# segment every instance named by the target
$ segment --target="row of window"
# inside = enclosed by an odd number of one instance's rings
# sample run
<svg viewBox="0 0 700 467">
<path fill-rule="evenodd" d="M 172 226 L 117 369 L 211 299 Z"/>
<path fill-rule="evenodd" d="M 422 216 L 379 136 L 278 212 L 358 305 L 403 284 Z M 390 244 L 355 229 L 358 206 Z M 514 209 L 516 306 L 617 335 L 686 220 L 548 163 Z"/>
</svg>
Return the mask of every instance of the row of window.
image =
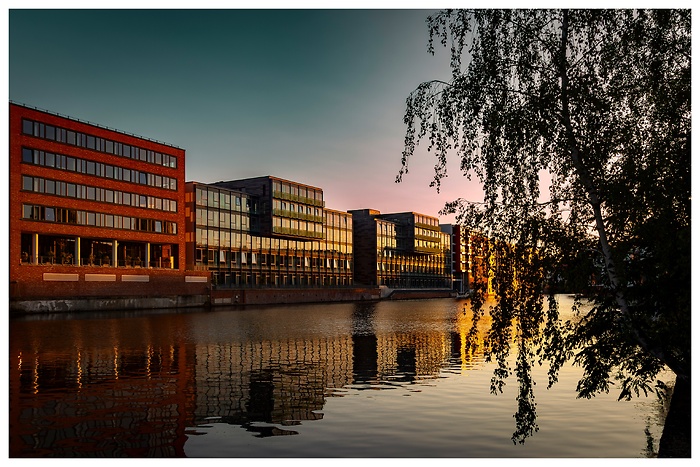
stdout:
<svg viewBox="0 0 700 467">
<path fill-rule="evenodd" d="M 325 240 L 333 242 L 352 242 L 352 230 L 335 228 L 326 226 L 325 231 Z"/>
<path fill-rule="evenodd" d="M 419 236 L 425 237 L 429 239 L 435 239 L 435 241 L 439 241 L 440 238 L 445 235 L 444 233 L 430 229 L 420 227 L 416 227 L 414 231 L 414 235 Z"/>
<path fill-rule="evenodd" d="M 419 214 L 414 214 L 414 223 L 418 226 L 424 226 L 431 227 L 434 229 L 439 228 L 439 219 L 430 216 L 426 216 Z"/>
<path fill-rule="evenodd" d="M 352 266 L 351 261 L 347 259 L 329 258 L 323 258 L 303 256 L 292 256 L 240 251 L 215 250 L 211 249 L 197 249 L 195 258 L 196 262 L 206 264 L 210 267 L 236 267 L 236 265 L 259 265 L 281 267 L 311 268 L 316 269 L 347 270 L 351 270 Z"/>
<path fill-rule="evenodd" d="M 299 185 L 278 180 L 273 180 L 273 197 L 277 197 L 280 195 L 290 194 L 291 198 L 309 204 L 317 204 L 322 203 L 323 195 L 322 190 L 312 189 L 314 188 Z"/>
<path fill-rule="evenodd" d="M 406 273 L 429 274 L 433 275 L 435 274 L 446 275 L 447 271 L 444 266 L 436 265 L 416 265 L 406 264 L 384 263 L 377 263 L 377 271 L 392 273 Z"/>
<path fill-rule="evenodd" d="M 196 227 L 195 241 L 198 246 L 202 246 L 230 248 L 244 248 L 274 250 L 287 250 L 286 246 L 280 248 L 280 241 L 277 239 L 271 243 L 269 237 L 262 237 L 266 242 L 261 242 L 260 237 L 248 235 L 235 231 L 212 229 Z M 348 242 L 322 241 L 305 242 L 300 251 L 352 253 L 352 238 L 348 237 Z M 260 245 L 264 243 L 265 246 Z"/>
<path fill-rule="evenodd" d="M 352 230 L 352 215 L 347 213 L 325 210 L 326 218 L 326 225 L 331 226 L 344 228 Z"/>
<path fill-rule="evenodd" d="M 257 202 L 242 194 L 229 191 L 225 189 L 197 187 L 196 192 L 196 204 L 199 206 L 206 206 L 218 209 L 248 212 L 257 212 Z"/>
<path fill-rule="evenodd" d="M 165 176 L 114 166 L 93 161 L 29 148 L 22 148 L 22 161 L 26 163 L 99 177 L 177 191 L 177 179 Z"/>
<path fill-rule="evenodd" d="M 323 227 L 322 223 L 308 222 L 304 220 L 292 219 L 284 217 L 275 217 L 272 218 L 273 224 L 273 232 L 281 232 L 286 229 L 303 232 L 301 235 L 323 238 Z"/>
<path fill-rule="evenodd" d="M 295 216 L 293 215 L 298 214 L 315 217 L 318 222 L 323 222 L 322 216 L 323 212 L 322 208 L 307 206 L 309 205 L 297 204 L 277 199 L 273 199 L 273 211 L 280 211 L 278 215 Z"/>
<path fill-rule="evenodd" d="M 102 202 L 135 207 L 173 212 L 177 212 L 177 201 L 169 199 L 107 189 L 91 186 L 70 183 L 61 181 L 28 176 L 23 176 L 23 190 L 54 195 Z"/>
<path fill-rule="evenodd" d="M 22 125 L 22 130 L 24 134 L 93 150 L 105 153 L 142 161 L 171 168 L 177 168 L 177 157 L 155 151 L 146 149 L 75 131 L 23 118 Z"/>
<path fill-rule="evenodd" d="M 24 204 L 22 214 L 23 219 L 48 222 L 112 228 L 128 230 L 170 234 L 177 234 L 177 224 L 173 222 L 116 215 L 57 207 Z"/>
<path fill-rule="evenodd" d="M 345 286 L 352 285 L 353 281 L 351 275 L 345 275 L 339 276 L 335 275 L 283 274 L 256 273 L 225 271 L 212 273 L 212 284 L 216 287 L 226 288 L 229 287 L 257 287 L 261 286 L 284 287 L 300 287 L 314 286 L 318 287 L 339 286 Z"/>
<path fill-rule="evenodd" d="M 242 230 L 246 231 L 250 230 L 250 217 L 244 214 L 232 213 L 228 211 L 224 211 L 210 210 L 206 211 L 201 209 L 197 209 L 196 214 L 196 224 L 199 226 L 205 226 L 224 229 L 222 230 Z"/>
</svg>

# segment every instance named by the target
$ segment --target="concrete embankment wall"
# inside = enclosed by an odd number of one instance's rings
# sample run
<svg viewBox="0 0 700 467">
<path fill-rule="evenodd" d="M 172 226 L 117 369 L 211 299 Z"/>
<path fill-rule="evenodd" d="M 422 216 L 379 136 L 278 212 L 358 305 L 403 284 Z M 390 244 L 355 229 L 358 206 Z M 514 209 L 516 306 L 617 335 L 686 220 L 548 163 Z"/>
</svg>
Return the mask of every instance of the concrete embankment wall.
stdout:
<svg viewBox="0 0 700 467">
<path fill-rule="evenodd" d="M 445 298 L 456 297 L 456 293 L 449 289 L 421 290 L 407 290 L 397 289 L 389 292 L 386 297 L 391 300 L 425 299 L 428 298 Z"/>
<path fill-rule="evenodd" d="M 209 294 L 202 295 L 167 296 L 155 297 L 114 297 L 92 298 L 80 298 L 70 299 L 66 298 L 35 300 L 16 300 L 10 302 L 10 312 L 17 314 L 51 313 L 93 311 L 131 310 L 144 309 L 199 307 L 207 306 L 209 302 Z"/>
<path fill-rule="evenodd" d="M 445 289 L 435 290 L 394 290 L 383 288 L 359 288 L 317 289 L 236 289 L 212 290 L 207 293 L 184 295 L 112 296 L 104 297 L 58 298 L 26 300 L 10 300 L 10 311 L 15 314 L 50 313 L 92 311 L 155 309 L 241 305 L 271 305 L 280 304 L 367 301 L 387 299 L 393 300 L 441 298 L 454 297 L 454 292 Z"/>
<path fill-rule="evenodd" d="M 211 292 L 211 306 L 228 305 L 257 305 L 299 303 L 331 302 L 376 300 L 380 299 L 379 289 L 373 288 L 344 288 L 340 289 L 251 289 L 217 290 Z"/>
</svg>

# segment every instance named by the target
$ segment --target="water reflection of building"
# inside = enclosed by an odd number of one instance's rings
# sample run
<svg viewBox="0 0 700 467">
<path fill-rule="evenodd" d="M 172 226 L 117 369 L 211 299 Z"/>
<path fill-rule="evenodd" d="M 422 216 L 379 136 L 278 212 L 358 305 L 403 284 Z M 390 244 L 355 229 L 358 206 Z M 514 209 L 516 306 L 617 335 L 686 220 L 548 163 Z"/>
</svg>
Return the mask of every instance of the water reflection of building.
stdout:
<svg viewBox="0 0 700 467">
<path fill-rule="evenodd" d="M 239 342 L 208 347 L 200 346 L 196 348 L 195 384 L 197 391 L 194 418 L 202 423 L 210 417 L 221 417 L 225 422 L 243 425 L 258 422 L 283 424 L 295 421 L 319 419 L 318 411 L 323 408 L 328 388 L 339 388 L 349 383 L 352 369 L 352 347 L 350 337 L 346 336 L 332 339 L 318 338 L 293 339 L 281 341 Z"/>
<path fill-rule="evenodd" d="M 296 423 L 319 419 L 333 388 L 379 389 L 437 377 L 445 366 L 457 359 L 466 368 L 479 358 L 466 347 L 467 317 L 459 318 L 455 333 L 442 328 L 407 330 L 375 323 L 401 322 L 402 313 L 377 312 L 373 304 L 354 304 L 345 329 L 336 329 L 334 333 L 288 333 L 286 323 L 269 323 L 259 337 L 221 331 L 220 338 L 211 339 L 212 332 L 220 332 L 221 322 L 202 318 L 208 314 L 194 315 L 197 325 L 186 313 L 139 319 L 116 319 L 30 322 L 12 328 L 10 371 L 10 447 L 12 456 L 183 456 L 187 435 L 197 426 L 215 421 L 239 425 L 261 436 L 291 434 Z M 437 316 L 427 313 L 427 318 L 433 322 Z"/>
<path fill-rule="evenodd" d="M 365 304 L 359 303 L 354 308 L 352 318 L 352 365 L 353 383 L 357 384 L 374 382 L 378 381 L 378 364 L 379 360 L 378 351 L 378 342 L 373 325 L 374 316 L 376 309 L 374 304 Z"/>
<path fill-rule="evenodd" d="M 192 384 L 193 358 L 187 347 L 171 340 L 169 336 L 176 335 L 179 319 L 161 319 L 158 329 L 136 326 L 126 328 L 115 320 L 99 321 L 100 330 L 86 329 L 84 321 L 60 322 L 61 341 L 68 343 L 65 348 L 46 349 L 48 342 L 55 342 L 57 325 L 49 322 L 35 323 L 24 327 L 19 337 L 23 342 L 11 344 L 9 385 L 10 399 L 10 456 L 15 457 L 184 457 L 185 428 L 191 424 L 187 416 L 193 412 Z"/>
<path fill-rule="evenodd" d="M 451 284 L 451 276 L 449 268 L 449 236 L 440 230 L 437 218 L 412 212 L 383 214 L 378 211 L 370 209 L 348 211 L 353 215 L 353 234 L 355 241 L 355 281 L 360 284 L 374 286 L 385 286 L 389 288 L 449 288 Z"/>
</svg>

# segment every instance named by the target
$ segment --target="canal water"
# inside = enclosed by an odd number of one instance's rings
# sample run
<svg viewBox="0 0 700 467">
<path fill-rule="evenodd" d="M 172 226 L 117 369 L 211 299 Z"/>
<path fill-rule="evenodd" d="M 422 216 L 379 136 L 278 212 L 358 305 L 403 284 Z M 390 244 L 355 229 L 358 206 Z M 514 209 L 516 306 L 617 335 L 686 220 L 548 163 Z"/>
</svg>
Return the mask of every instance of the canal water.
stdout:
<svg viewBox="0 0 700 467">
<path fill-rule="evenodd" d="M 487 458 L 598 457 L 636 458 L 654 455 L 662 431 L 663 411 L 655 396 L 624 402 L 613 392 L 589 400 L 576 398 L 575 389 L 581 370 L 570 366 L 563 369 L 558 384 L 546 390 L 546 367 L 537 368 L 535 392 L 539 430 L 522 445 L 511 442 L 515 424 L 517 382 L 511 377 L 502 395 L 489 393 L 493 364 L 485 362 L 482 354 L 468 352 L 465 343 L 470 323 L 464 300 L 438 299 L 259 307 L 232 309 L 111 312 L 32 316 L 9 321 L 9 453 L 11 457 L 443 457 Z M 561 309 L 570 309 L 571 298 L 559 296 Z"/>
</svg>

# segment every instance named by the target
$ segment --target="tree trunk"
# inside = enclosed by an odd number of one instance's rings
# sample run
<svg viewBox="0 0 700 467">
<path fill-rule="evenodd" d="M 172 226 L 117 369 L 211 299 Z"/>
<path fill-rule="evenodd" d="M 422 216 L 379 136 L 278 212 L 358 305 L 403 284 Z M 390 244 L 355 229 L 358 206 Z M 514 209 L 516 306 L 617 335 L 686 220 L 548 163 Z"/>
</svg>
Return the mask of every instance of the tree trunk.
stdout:
<svg viewBox="0 0 700 467">
<path fill-rule="evenodd" d="M 689 377 L 677 376 L 669 410 L 667 415 L 659 445 L 658 457 L 663 458 L 691 458 L 691 382 Z"/>
</svg>

